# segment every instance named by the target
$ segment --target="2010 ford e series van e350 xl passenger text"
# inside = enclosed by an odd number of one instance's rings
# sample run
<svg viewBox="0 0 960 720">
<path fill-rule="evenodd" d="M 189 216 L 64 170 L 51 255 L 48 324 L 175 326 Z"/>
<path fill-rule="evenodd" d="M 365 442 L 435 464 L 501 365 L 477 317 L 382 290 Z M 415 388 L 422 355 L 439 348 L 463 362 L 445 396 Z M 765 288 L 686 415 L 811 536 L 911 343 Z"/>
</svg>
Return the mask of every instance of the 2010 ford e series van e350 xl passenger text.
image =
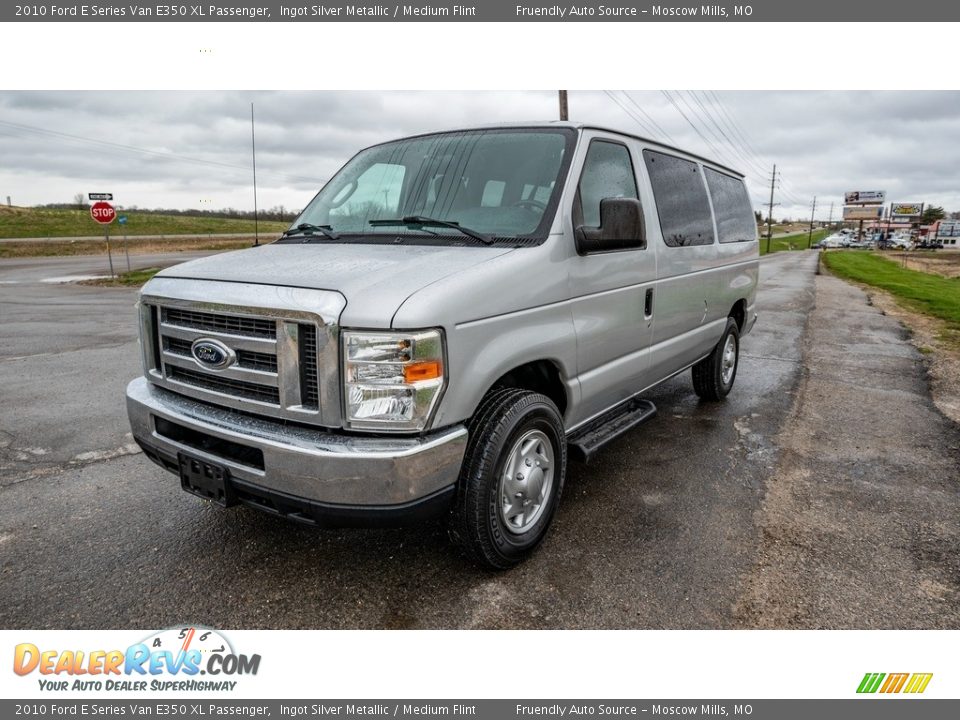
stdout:
<svg viewBox="0 0 960 720">
<path fill-rule="evenodd" d="M 560 500 L 568 457 L 586 461 L 607 442 L 653 417 L 657 410 L 642 392 L 689 368 L 695 391 L 703 400 L 722 400 L 732 388 L 737 374 L 740 340 L 754 325 L 758 266 L 757 228 L 742 175 L 709 160 L 617 131 L 571 123 L 541 123 L 467 129 L 400 139 L 360 151 L 328 182 L 281 238 L 272 244 L 187 262 L 163 271 L 143 287 L 139 306 L 144 375 L 129 384 L 126 397 L 133 435 L 150 459 L 180 477 L 183 489 L 227 507 L 239 503 L 320 526 L 393 523 L 446 515 L 453 538 L 477 563 L 506 569 L 526 558 L 543 539 Z"/>
</svg>

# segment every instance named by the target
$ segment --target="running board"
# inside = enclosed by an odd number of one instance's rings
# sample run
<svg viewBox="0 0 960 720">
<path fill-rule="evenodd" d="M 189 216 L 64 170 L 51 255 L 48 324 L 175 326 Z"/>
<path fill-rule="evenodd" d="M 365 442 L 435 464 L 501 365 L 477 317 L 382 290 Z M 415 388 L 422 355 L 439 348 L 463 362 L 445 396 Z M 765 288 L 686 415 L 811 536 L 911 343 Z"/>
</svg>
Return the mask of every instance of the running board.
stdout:
<svg viewBox="0 0 960 720">
<path fill-rule="evenodd" d="M 657 410 L 653 402 L 643 399 L 630 399 L 592 420 L 567 438 L 569 457 L 587 463 L 595 453 L 608 443 L 656 416 Z"/>
</svg>

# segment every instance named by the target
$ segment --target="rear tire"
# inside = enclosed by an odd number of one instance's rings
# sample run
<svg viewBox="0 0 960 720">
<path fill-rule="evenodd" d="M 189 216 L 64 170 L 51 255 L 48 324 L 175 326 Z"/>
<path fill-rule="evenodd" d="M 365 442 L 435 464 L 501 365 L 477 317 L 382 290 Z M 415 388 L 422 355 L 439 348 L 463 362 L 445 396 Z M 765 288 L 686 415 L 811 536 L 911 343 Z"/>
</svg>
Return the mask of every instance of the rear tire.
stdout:
<svg viewBox="0 0 960 720">
<path fill-rule="evenodd" d="M 487 569 L 502 570 L 515 566 L 528 557 L 545 537 L 561 496 L 565 476 L 567 452 L 562 418 L 554 403 L 543 394 L 512 388 L 493 390 L 483 401 L 468 428 L 469 437 L 449 526 L 450 538 L 477 564 Z"/>
<path fill-rule="evenodd" d="M 732 388 L 735 380 L 738 367 L 740 337 L 738 323 L 732 318 L 728 318 L 726 327 L 720 340 L 710 354 L 692 367 L 692 379 L 695 392 L 702 399 L 708 401 L 719 401 L 725 398 Z"/>
</svg>

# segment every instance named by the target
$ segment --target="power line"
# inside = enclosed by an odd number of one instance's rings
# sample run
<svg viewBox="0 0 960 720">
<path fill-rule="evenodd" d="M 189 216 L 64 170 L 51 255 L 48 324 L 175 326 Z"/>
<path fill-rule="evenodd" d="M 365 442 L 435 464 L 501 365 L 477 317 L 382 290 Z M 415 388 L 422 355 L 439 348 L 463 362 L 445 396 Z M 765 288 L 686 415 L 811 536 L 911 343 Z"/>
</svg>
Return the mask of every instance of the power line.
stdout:
<svg viewBox="0 0 960 720">
<path fill-rule="evenodd" d="M 738 123 L 726 107 L 717 93 L 712 91 L 706 91 L 714 99 L 723 116 L 729 121 L 729 126 L 742 142 L 747 151 L 762 165 L 766 160 L 755 150 Z"/>
<path fill-rule="evenodd" d="M 687 95 L 699 106 L 699 110 L 684 98 L 684 102 L 691 111 L 703 124 L 705 131 L 709 132 L 721 147 L 726 143 L 737 157 L 741 160 L 744 160 L 739 151 L 733 143 L 731 143 L 724 133 L 719 134 L 711 127 L 711 123 L 716 124 L 712 116 L 696 95 L 691 91 L 687 91 Z M 678 90 L 678 94 L 683 98 L 683 94 Z"/>
<path fill-rule="evenodd" d="M 762 167 L 767 162 L 754 147 L 740 125 L 715 91 L 702 91 L 705 98 L 712 101 L 719 111 L 719 118 L 735 138 L 739 141 L 741 150 L 745 158 L 751 158 L 755 169 L 757 163 Z M 798 205 L 803 205 L 807 203 L 800 199 L 785 186 L 785 181 L 781 172 L 780 177 L 780 188 L 784 197 L 792 203 Z"/>
<path fill-rule="evenodd" d="M 642 113 L 661 134 L 668 139 L 671 144 L 677 145 L 676 141 L 670 136 L 642 106 L 625 90 L 621 90 L 626 97 L 640 113 Z"/>
<path fill-rule="evenodd" d="M 763 168 L 752 160 L 738 143 L 731 138 L 718 121 L 711 110 L 707 108 L 706 104 L 698 97 L 695 91 L 687 91 L 698 105 L 709 120 L 717 129 L 723 139 L 732 148 L 748 167 L 762 176 L 766 172 Z M 710 101 L 705 92 L 703 94 L 708 103 Z"/>
<path fill-rule="evenodd" d="M 731 164 L 725 153 L 721 153 L 711 141 L 706 137 L 697 124 L 693 122 L 687 114 L 668 91 L 662 89 L 662 93 L 702 140 L 716 156 L 720 158 L 727 164 Z M 679 100 L 683 101 L 683 96 L 678 93 Z"/>
<path fill-rule="evenodd" d="M 603 92 L 635 122 L 641 127 L 645 135 L 648 135 L 652 137 L 656 135 L 656 131 L 647 126 L 640 118 L 627 107 L 612 93 L 608 90 L 603 90 Z"/>
</svg>

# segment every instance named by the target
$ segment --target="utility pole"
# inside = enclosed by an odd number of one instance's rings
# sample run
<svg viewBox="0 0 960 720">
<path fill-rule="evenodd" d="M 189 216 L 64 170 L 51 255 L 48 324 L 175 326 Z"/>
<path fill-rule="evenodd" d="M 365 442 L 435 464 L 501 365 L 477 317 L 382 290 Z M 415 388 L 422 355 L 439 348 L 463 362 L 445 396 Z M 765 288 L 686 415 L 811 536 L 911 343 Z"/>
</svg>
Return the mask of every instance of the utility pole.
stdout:
<svg viewBox="0 0 960 720">
<path fill-rule="evenodd" d="M 559 90 L 559 103 L 560 121 L 566 121 L 569 119 L 568 108 L 568 94 L 566 90 Z"/>
<path fill-rule="evenodd" d="M 772 209 L 774 205 L 774 191 L 777 175 L 776 166 L 774 163 L 771 179 L 770 197 L 768 209 L 767 228 L 767 243 L 766 252 L 769 253 L 772 234 Z"/>
<path fill-rule="evenodd" d="M 258 221 L 257 186 L 256 185 L 256 158 L 254 120 L 254 105 L 251 101 L 251 130 L 252 152 L 253 185 L 254 197 L 254 210 L 255 232 L 255 246 L 259 246 Z"/>
<path fill-rule="evenodd" d="M 832 231 L 832 216 L 834 205 L 833 201 L 832 203 L 831 201 L 830 208 L 828 219 L 828 229 Z"/>
<path fill-rule="evenodd" d="M 814 218 L 816 207 L 816 196 L 814 196 L 812 206 L 811 216 L 808 234 L 808 249 L 812 248 L 811 247 L 812 241 L 812 235 L 814 222 Z"/>
</svg>

